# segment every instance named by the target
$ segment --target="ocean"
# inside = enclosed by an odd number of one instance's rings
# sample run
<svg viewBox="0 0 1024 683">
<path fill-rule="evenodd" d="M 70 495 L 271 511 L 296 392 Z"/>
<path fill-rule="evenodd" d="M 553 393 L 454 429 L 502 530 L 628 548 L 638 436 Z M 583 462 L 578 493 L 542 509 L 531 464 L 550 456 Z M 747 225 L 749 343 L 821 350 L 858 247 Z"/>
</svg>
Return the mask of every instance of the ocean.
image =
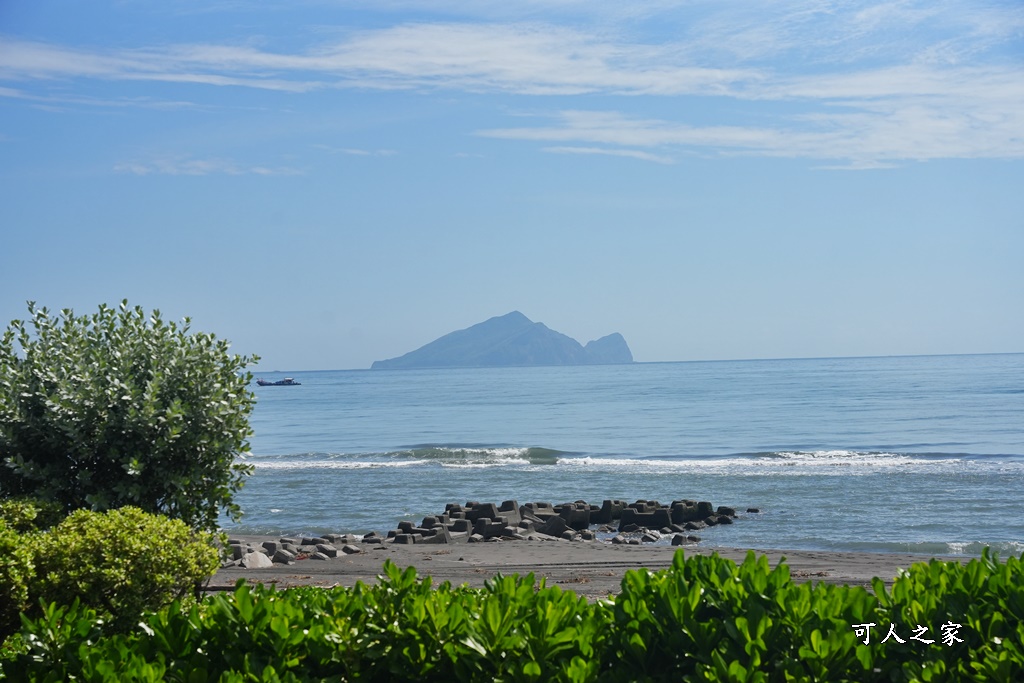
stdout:
<svg viewBox="0 0 1024 683">
<path fill-rule="evenodd" d="M 701 530 L 701 546 L 976 555 L 989 545 L 1003 557 L 1024 553 L 1024 354 L 651 363 L 606 366 L 289 372 L 302 386 L 252 387 L 257 396 L 248 461 L 256 470 L 236 499 L 245 512 L 240 524 L 221 519 L 228 532 L 268 534 L 387 531 L 400 522 L 443 512 L 447 502 L 535 502 L 701 499 L 740 510 L 735 524 Z M 286 373 L 266 373 L 258 376 L 276 381 Z"/>
</svg>

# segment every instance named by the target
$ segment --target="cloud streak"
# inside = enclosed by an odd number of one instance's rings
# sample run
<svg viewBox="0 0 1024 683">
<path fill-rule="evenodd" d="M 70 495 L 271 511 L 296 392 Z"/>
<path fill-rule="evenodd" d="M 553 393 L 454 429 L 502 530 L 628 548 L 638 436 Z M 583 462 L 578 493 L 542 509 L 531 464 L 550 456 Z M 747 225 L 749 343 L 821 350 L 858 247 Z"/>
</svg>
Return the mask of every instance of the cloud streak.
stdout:
<svg viewBox="0 0 1024 683">
<path fill-rule="evenodd" d="M 261 165 L 243 164 L 229 159 L 217 158 L 196 159 L 192 158 L 165 158 L 145 162 L 137 161 L 124 162 L 115 166 L 114 171 L 121 173 L 127 173 L 140 176 L 153 175 L 198 176 L 223 175 L 295 176 L 303 174 L 300 170 L 287 167 L 274 167 Z"/>
<path fill-rule="evenodd" d="M 751 70 L 711 68 L 675 62 L 670 49 L 648 45 L 612 43 L 575 30 L 543 25 L 409 24 L 381 30 L 356 32 L 343 41 L 299 54 L 276 53 L 248 47 L 207 45 L 180 45 L 166 48 L 97 53 L 42 43 L 8 40 L 0 50 L 0 78 L 14 80 L 83 78 L 193 83 L 298 92 L 340 87 L 392 89 L 436 88 L 535 95 L 574 95 L 598 92 L 627 95 L 727 94 L 735 85 L 757 79 L 757 73 Z"/>
<path fill-rule="evenodd" d="M 395 150 L 387 149 L 379 149 L 371 150 L 355 148 L 341 148 L 324 145 L 315 145 L 316 148 L 324 150 L 333 154 L 339 154 L 351 156 L 370 157 L 386 157 L 395 156 L 399 153 Z"/>
<path fill-rule="evenodd" d="M 637 159 L 666 165 L 675 163 L 671 157 L 657 155 L 638 150 L 607 148 L 564 146 L 544 147 L 543 152 L 563 154 L 599 155 L 616 156 Z"/>
<path fill-rule="evenodd" d="M 728 6 L 658 4 L 667 17 L 684 16 L 660 41 L 630 39 L 628 33 L 584 24 L 570 27 L 542 21 L 495 23 L 464 21 L 406 23 L 383 28 L 348 31 L 336 40 L 286 53 L 247 45 L 185 44 L 127 50 L 92 50 L 10 38 L 0 41 L 0 84 L 0 97 L 41 100 L 50 97 L 26 92 L 60 84 L 102 81 L 176 83 L 273 91 L 285 97 L 347 89 L 449 91 L 540 98 L 592 95 L 632 99 L 651 97 L 680 103 L 671 119 L 641 119 L 618 113 L 630 104 L 594 112 L 558 110 L 547 124 L 509 128 L 480 128 L 479 136 L 554 143 L 542 149 L 552 153 L 620 156 L 667 164 L 678 151 L 810 158 L 863 168 L 907 161 L 946 158 L 1024 158 L 1024 67 L 1011 46 L 1024 28 L 1024 11 L 996 6 L 980 9 L 952 0 L 937 4 L 897 1 L 852 3 L 841 11 L 821 0 L 801 0 L 782 9 L 741 2 Z M 715 125 L 707 125 L 687 113 L 697 108 L 718 113 Z M 754 111 L 763 102 L 785 103 L 774 115 Z M 379 155 L 385 151 L 350 149 L 338 153 Z M 556 9 L 581 11 L 570 2 Z"/>
<path fill-rule="evenodd" d="M 788 125 L 769 127 L 716 125 L 704 126 L 628 116 L 620 112 L 564 111 L 553 117 L 555 124 L 482 130 L 477 133 L 485 137 L 524 141 L 606 145 L 605 154 L 617 148 L 620 156 L 637 156 L 636 148 L 659 150 L 658 157 L 663 158 L 666 151 L 692 151 L 726 155 L 731 154 L 843 161 L 840 168 L 874 168 L 904 161 L 922 161 L 944 158 L 1024 158 L 1024 138 L 1020 134 L 1024 111 L 1018 110 L 1015 114 L 975 111 L 952 112 L 908 103 L 877 103 L 874 111 L 840 111 L 803 115 Z M 567 149 L 544 147 L 545 151 Z"/>
</svg>

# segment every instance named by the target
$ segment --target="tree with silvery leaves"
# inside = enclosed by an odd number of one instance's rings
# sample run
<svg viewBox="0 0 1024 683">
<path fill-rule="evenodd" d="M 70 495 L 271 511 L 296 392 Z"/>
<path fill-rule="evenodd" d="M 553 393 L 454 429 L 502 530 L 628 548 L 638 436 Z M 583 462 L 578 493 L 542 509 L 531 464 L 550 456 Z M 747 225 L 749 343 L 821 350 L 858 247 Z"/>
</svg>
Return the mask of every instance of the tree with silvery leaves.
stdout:
<svg viewBox="0 0 1024 683">
<path fill-rule="evenodd" d="M 0 339 L 0 496 L 30 496 L 59 503 L 67 513 L 76 509 L 108 510 L 129 505 L 179 519 L 196 529 L 215 530 L 221 510 L 237 521 L 242 511 L 233 499 L 252 469 L 237 459 L 248 450 L 249 420 L 256 399 L 248 387 L 253 376 L 244 369 L 259 358 L 228 353 L 229 344 L 209 333 L 191 332 L 188 317 L 180 324 L 164 321 L 158 310 L 148 314 L 124 300 L 116 309 L 102 304 L 92 316 L 77 316 L 68 308 L 57 316 L 29 301 L 29 321 L 13 320 Z"/>
</svg>

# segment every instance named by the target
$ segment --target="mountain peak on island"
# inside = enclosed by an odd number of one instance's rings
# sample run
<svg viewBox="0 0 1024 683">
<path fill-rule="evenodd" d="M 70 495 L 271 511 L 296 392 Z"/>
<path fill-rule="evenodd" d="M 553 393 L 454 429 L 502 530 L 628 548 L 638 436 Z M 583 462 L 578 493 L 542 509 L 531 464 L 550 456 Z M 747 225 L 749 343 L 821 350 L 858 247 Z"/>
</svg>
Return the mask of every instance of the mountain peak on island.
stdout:
<svg viewBox="0 0 1024 683">
<path fill-rule="evenodd" d="M 542 323 L 532 321 L 518 310 L 504 315 L 494 317 L 465 329 L 452 332 L 400 357 L 373 362 L 371 369 L 402 369 L 468 367 L 513 367 L 567 365 L 615 364 L 633 362 L 632 355 L 622 335 L 617 333 L 589 342 L 585 347 L 575 340 L 551 329 Z"/>
</svg>

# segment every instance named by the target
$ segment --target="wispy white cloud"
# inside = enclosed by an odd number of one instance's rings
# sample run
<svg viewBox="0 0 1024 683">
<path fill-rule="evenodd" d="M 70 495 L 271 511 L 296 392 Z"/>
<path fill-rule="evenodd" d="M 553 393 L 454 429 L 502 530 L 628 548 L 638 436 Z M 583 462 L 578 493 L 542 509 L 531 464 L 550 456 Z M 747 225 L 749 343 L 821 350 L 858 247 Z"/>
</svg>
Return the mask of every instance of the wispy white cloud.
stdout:
<svg viewBox="0 0 1024 683">
<path fill-rule="evenodd" d="M 318 57 L 325 68 L 343 71 L 364 85 L 460 88 L 475 91 L 499 91 L 537 95 L 566 95 L 602 92 L 617 94 L 653 94 L 668 95 L 727 92 L 736 84 L 758 79 L 756 70 L 709 68 L 677 61 L 669 49 L 654 45 L 622 43 L 568 28 L 534 24 L 504 25 L 413 24 L 377 31 L 359 33 Z"/>
<path fill-rule="evenodd" d="M 1024 23 L 1024 6 L 1014 2 L 981 3 L 971 0 L 852 0 L 839 4 L 829 0 L 793 0 L 785 2 L 765 2 L 761 0 L 738 0 L 728 3 L 696 3 L 686 8 L 679 28 L 687 54 L 712 59 L 720 63 L 738 62 L 748 64 L 794 60 L 805 69 L 820 65 L 932 62 L 955 63 L 966 57 L 999 52 L 1004 46 L 1017 51 Z"/>
<path fill-rule="evenodd" d="M 542 147 L 544 152 L 562 154 L 601 155 L 631 158 L 662 164 L 672 164 L 676 162 L 670 157 L 659 155 L 637 150 L 612 148 L 565 146 Z"/>
<path fill-rule="evenodd" d="M 58 112 L 73 107 L 84 107 L 100 109 L 138 109 L 161 110 L 181 110 L 185 109 L 202 110 L 210 109 L 209 105 L 187 100 L 162 99 L 149 96 L 134 96 L 100 97 L 62 92 L 58 94 L 38 94 L 27 90 L 0 86 L 0 98 L 10 98 L 24 101 L 39 109 Z"/>
<path fill-rule="evenodd" d="M 137 175 L 177 175 L 194 176 L 217 175 L 241 175 L 286 176 L 302 175 L 301 171 L 295 168 L 245 164 L 228 159 L 216 158 L 197 159 L 191 158 L 166 158 L 143 162 L 137 161 L 124 162 L 115 166 L 115 171 Z"/>
<path fill-rule="evenodd" d="M 663 160 L 686 148 L 712 152 L 805 157 L 859 167 L 925 158 L 1024 157 L 1024 70 L 1018 43 L 1024 31 L 1024 5 L 993 3 L 980 8 L 966 0 L 854 0 L 839 7 L 825 0 L 768 3 L 740 0 L 729 4 L 659 0 L 636 15 L 601 1 L 593 11 L 575 0 L 527 3 L 518 16 L 531 19 L 505 22 L 470 19 L 407 23 L 376 29 L 344 30 L 325 42 L 298 50 L 278 51 L 255 45 L 185 44 L 127 50 L 91 50 L 16 39 L 0 40 L 0 80 L 13 87 L 0 88 L 0 97 L 42 98 L 47 84 L 92 81 L 147 81 L 263 89 L 287 95 L 346 88 L 401 89 L 429 92 L 440 90 L 525 96 L 587 95 L 672 98 L 681 103 L 677 120 L 646 120 L 599 112 L 561 112 L 553 125 L 483 129 L 479 134 L 510 139 L 573 143 L 559 153 L 632 155 L 645 154 Z M 621 30 L 599 20 L 558 25 L 556 17 L 587 12 L 606 21 L 610 14 L 638 22 Z M 720 113 L 716 125 L 698 124 L 685 113 L 698 107 Z M 334 149 L 350 155 L 387 155 L 392 150 Z M 784 104 L 772 113 L 754 112 L 764 100 Z M 448 4 L 439 15 L 461 16 L 456 5 Z M 640 31 L 653 20 L 660 22 L 657 33 Z"/>
<path fill-rule="evenodd" d="M 123 109 L 127 108 L 161 110 L 200 109 L 207 109 L 207 105 L 199 104 L 195 102 L 180 100 L 165 100 L 148 97 L 129 97 L 103 98 L 80 95 L 37 95 L 20 89 L 0 87 L 0 98 L 18 99 L 29 102 L 37 107 L 53 111 L 59 111 L 70 106 L 80 106 L 113 109 Z"/>
<path fill-rule="evenodd" d="M 181 45 L 168 48 L 96 53 L 53 45 L 15 40 L 5 41 L 0 49 L 0 77 L 10 80 L 87 78 L 194 83 L 299 92 L 330 87 L 417 88 L 428 87 L 540 95 L 565 95 L 604 92 L 616 94 L 723 94 L 744 82 L 758 79 L 757 71 L 694 66 L 673 58 L 671 49 L 641 44 L 620 44 L 570 29 L 541 25 L 409 24 L 381 30 L 357 32 L 344 41 L 299 54 L 273 53 L 246 46 Z"/>
<path fill-rule="evenodd" d="M 340 154 L 352 156 L 363 156 L 368 157 L 372 156 L 379 157 L 384 157 L 395 156 L 399 153 L 395 150 L 387 149 L 380 149 L 370 150 L 355 148 L 346 148 L 334 147 L 326 145 L 315 145 L 316 148 L 324 150 L 334 154 Z"/>
<path fill-rule="evenodd" d="M 564 111 L 555 116 L 554 124 L 478 131 L 479 135 L 495 138 L 543 142 L 565 142 L 579 145 L 598 144 L 621 150 L 623 155 L 632 155 L 637 147 L 652 150 L 651 155 L 664 156 L 675 150 L 696 151 L 709 154 L 735 154 L 839 161 L 842 168 L 875 168 L 901 162 L 948 158 L 1024 158 L 1024 106 L 1013 113 L 955 112 L 907 103 L 879 102 L 874 110 L 845 112 L 837 107 L 828 112 L 803 115 L 776 127 L 758 126 L 694 125 L 662 120 L 631 117 L 618 112 Z"/>
<path fill-rule="evenodd" d="M 292 92 L 301 92 L 316 88 L 317 84 L 304 82 L 300 79 L 284 79 L 256 70 L 269 68 L 274 64 L 285 67 L 297 58 L 262 53 L 253 49 L 215 46 L 175 46 L 163 49 L 150 49 L 93 51 L 45 43 L 6 38 L 0 44 L 0 78 L 15 81 L 70 79 L 126 80 L 193 83 L 212 85 L 249 87 Z"/>
<path fill-rule="evenodd" d="M 24 99 L 27 97 L 26 94 L 19 90 L 0 86 L 0 97 L 3 97 L 19 99 Z"/>
<path fill-rule="evenodd" d="M 633 148 L 696 147 L 723 147 L 729 149 L 766 149 L 779 145 L 780 135 L 776 131 L 735 126 L 694 126 L 653 119 L 643 119 L 630 117 L 618 112 L 564 111 L 559 113 L 556 120 L 558 125 L 482 130 L 478 134 L 486 137 L 551 142 L 595 143 Z"/>
<path fill-rule="evenodd" d="M 887 59 L 894 64 L 861 68 L 801 69 L 799 63 L 788 70 L 762 60 L 773 53 L 826 45 L 830 48 L 814 52 L 812 62 L 831 61 L 839 53 L 846 62 L 852 52 L 843 45 L 892 14 L 929 15 L 935 12 L 898 9 L 895 3 L 876 5 L 833 21 L 847 27 L 835 36 L 813 30 L 808 18 L 835 11 L 820 2 L 805 0 L 802 6 L 765 24 L 758 13 L 746 22 L 722 22 L 736 17 L 731 13 L 717 13 L 672 42 L 628 42 L 607 34 L 545 24 L 422 23 L 351 32 L 344 39 L 290 55 L 249 46 L 198 44 L 116 51 L 93 51 L 11 38 L 0 41 L 0 78 L 15 81 L 87 78 L 192 83 L 300 92 L 333 87 L 416 88 L 428 87 L 493 92 L 559 95 L 593 93 L 628 95 L 690 95 L 747 97 L 773 89 L 773 96 L 804 96 L 799 90 L 783 92 L 781 86 L 817 72 L 820 82 L 874 77 L 886 69 L 909 73 L 927 60 L 913 58 L 939 48 L 934 41 L 908 54 L 887 52 Z M 970 30 L 983 35 L 973 42 L 1009 40 L 1004 27 L 1001 33 L 992 19 Z M 731 59 L 722 57 L 724 49 L 736 52 Z M 1024 31 L 1024 18 L 1019 19 L 1017 34 Z M 947 76 L 936 70 L 938 84 Z"/>
<path fill-rule="evenodd" d="M 968 106 L 971 100 L 988 105 L 995 102 L 1008 103 L 1024 101 L 1024 65 L 946 68 L 924 65 L 903 65 L 838 73 L 782 76 L 763 86 L 757 96 L 772 99 L 804 99 L 810 101 L 836 101 L 840 100 L 869 102 L 882 98 L 924 99 L 939 98 L 952 105 Z"/>
</svg>

